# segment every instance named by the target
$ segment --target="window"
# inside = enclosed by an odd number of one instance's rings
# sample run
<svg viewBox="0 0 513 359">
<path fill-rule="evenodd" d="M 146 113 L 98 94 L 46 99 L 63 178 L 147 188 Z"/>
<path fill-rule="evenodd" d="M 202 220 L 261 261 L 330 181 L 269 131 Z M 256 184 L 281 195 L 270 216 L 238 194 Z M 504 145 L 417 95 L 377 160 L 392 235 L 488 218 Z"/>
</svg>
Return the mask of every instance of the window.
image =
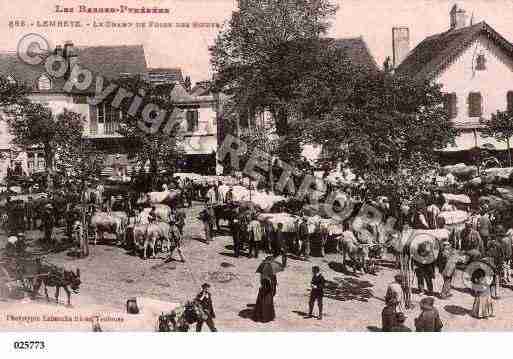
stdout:
<svg viewBox="0 0 513 359">
<path fill-rule="evenodd" d="M 507 94 L 507 111 L 513 111 L 513 91 L 508 91 Z"/>
<path fill-rule="evenodd" d="M 51 81 L 49 77 L 43 74 L 43 75 L 40 76 L 38 80 L 38 89 L 41 90 L 50 90 L 51 88 Z"/>
<path fill-rule="evenodd" d="M 451 93 L 449 94 L 445 94 L 444 97 L 444 108 L 447 114 L 449 119 L 453 119 L 456 118 L 457 114 L 457 97 L 456 93 Z"/>
<path fill-rule="evenodd" d="M 476 59 L 476 68 L 474 68 L 478 71 L 481 71 L 486 70 L 486 59 L 484 54 L 479 54 Z"/>
<path fill-rule="evenodd" d="M 468 101 L 469 105 L 469 117 L 481 117 L 482 115 L 482 97 L 480 93 L 478 92 L 473 92 L 469 93 Z"/>
<path fill-rule="evenodd" d="M 187 130 L 189 132 L 193 132 L 197 130 L 198 128 L 198 111 L 196 110 L 190 110 L 186 112 Z"/>
<path fill-rule="evenodd" d="M 118 109 L 114 108 L 108 104 L 103 103 L 98 106 L 97 111 L 97 120 L 98 124 L 104 125 L 104 134 L 114 134 L 117 132 L 119 125 L 119 121 L 122 117 L 122 112 Z"/>
</svg>

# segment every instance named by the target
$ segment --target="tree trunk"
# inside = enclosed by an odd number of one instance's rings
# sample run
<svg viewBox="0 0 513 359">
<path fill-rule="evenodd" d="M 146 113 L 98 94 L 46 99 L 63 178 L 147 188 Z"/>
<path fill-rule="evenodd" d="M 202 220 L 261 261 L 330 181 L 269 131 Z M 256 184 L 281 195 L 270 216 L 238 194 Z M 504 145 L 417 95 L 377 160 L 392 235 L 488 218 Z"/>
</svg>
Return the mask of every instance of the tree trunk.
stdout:
<svg viewBox="0 0 513 359">
<path fill-rule="evenodd" d="M 53 162 L 54 158 L 53 150 L 49 144 L 45 144 L 44 147 L 45 158 L 46 174 L 46 190 L 48 191 L 52 191 L 54 186 L 53 181 Z"/>
<path fill-rule="evenodd" d="M 509 167 L 512 167 L 512 156 L 511 154 L 510 141 L 508 137 L 507 142 L 508 157 L 509 163 Z"/>
<path fill-rule="evenodd" d="M 153 190 L 157 191 L 158 169 L 159 171 L 158 165 L 158 161 L 155 157 L 151 157 L 153 158 L 150 158 L 150 164 L 151 184 L 151 190 Z"/>
</svg>

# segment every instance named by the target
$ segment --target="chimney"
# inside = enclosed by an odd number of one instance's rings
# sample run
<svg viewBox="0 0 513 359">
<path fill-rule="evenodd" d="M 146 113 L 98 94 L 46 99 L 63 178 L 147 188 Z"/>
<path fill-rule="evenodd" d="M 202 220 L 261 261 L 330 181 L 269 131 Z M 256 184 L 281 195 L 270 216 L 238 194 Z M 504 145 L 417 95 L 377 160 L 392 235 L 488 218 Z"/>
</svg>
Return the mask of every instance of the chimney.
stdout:
<svg viewBox="0 0 513 359">
<path fill-rule="evenodd" d="M 450 12 L 450 30 L 454 30 L 466 27 L 466 20 L 467 18 L 466 11 L 458 6 L 456 3 L 452 8 Z"/>
<path fill-rule="evenodd" d="M 77 63 L 78 65 L 78 54 L 76 49 L 72 41 L 66 41 L 64 45 L 63 55 L 66 60 L 68 60 L 69 65 L 69 69 L 68 74 L 70 74 L 73 68 Z"/>
<path fill-rule="evenodd" d="M 63 49 L 61 45 L 57 45 L 54 51 L 54 55 L 61 56 L 62 58 L 63 54 Z"/>
<path fill-rule="evenodd" d="M 405 59 L 408 54 L 410 50 L 409 37 L 409 28 L 405 27 L 392 27 L 392 38 L 393 60 L 393 69 L 400 65 L 401 62 Z"/>
</svg>

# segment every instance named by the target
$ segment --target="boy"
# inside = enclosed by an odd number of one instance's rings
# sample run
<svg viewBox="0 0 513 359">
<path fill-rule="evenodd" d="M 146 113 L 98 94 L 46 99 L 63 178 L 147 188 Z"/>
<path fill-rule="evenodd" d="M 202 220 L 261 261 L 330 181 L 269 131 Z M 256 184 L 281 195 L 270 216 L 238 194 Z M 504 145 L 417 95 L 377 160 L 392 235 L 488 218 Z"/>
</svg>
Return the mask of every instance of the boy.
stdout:
<svg viewBox="0 0 513 359">
<path fill-rule="evenodd" d="M 325 279 L 320 272 L 320 268 L 317 266 L 312 266 L 312 272 L 313 276 L 311 282 L 311 290 L 309 304 L 309 313 L 308 317 L 311 318 L 313 317 L 313 310 L 315 302 L 317 301 L 319 312 L 318 320 L 322 320 L 323 303 L 323 299 L 325 284 Z"/>
</svg>

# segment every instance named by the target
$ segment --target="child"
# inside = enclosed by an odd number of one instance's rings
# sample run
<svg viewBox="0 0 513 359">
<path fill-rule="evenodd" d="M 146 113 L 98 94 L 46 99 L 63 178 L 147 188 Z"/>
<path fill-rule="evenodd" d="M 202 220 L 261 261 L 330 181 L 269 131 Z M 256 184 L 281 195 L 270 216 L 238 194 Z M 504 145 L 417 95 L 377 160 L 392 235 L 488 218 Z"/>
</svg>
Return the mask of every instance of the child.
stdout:
<svg viewBox="0 0 513 359">
<path fill-rule="evenodd" d="M 405 325 L 406 317 L 403 312 L 400 312 L 396 314 L 396 326 L 392 327 L 391 332 L 411 332 L 412 330 Z"/>
</svg>

